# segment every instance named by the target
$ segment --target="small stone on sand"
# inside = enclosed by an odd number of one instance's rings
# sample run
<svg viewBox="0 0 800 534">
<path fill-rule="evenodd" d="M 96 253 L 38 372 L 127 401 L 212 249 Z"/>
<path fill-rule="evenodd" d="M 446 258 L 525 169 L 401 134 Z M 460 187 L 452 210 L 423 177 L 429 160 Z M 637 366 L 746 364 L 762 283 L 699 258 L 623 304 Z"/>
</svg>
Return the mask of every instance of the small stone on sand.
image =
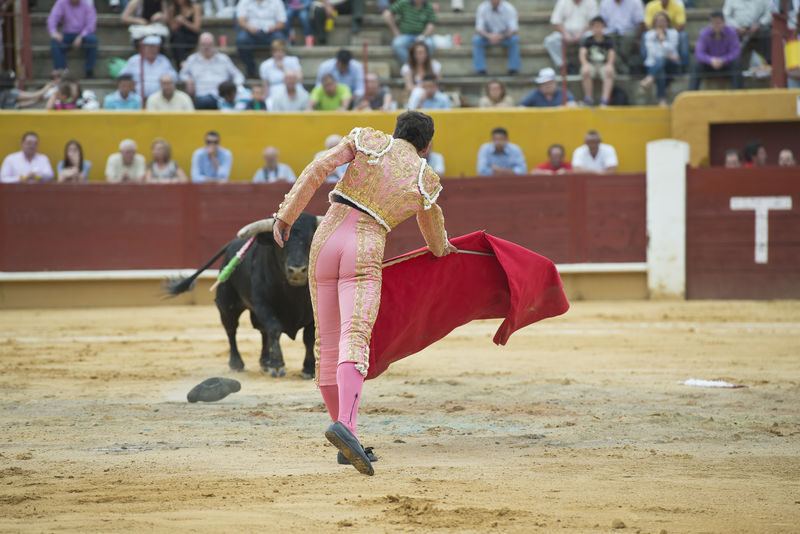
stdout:
<svg viewBox="0 0 800 534">
<path fill-rule="evenodd" d="M 625 524 L 622 520 L 618 519 L 614 519 L 611 524 L 612 528 L 617 529 L 622 529 L 627 528 Z"/>
</svg>

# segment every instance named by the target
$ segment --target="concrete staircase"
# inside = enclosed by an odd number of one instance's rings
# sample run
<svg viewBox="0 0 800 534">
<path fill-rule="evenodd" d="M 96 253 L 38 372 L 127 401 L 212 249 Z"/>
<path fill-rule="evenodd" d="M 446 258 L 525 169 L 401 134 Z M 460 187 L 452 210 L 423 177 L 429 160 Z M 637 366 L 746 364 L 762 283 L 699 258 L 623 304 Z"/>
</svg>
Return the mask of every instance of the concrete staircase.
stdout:
<svg viewBox="0 0 800 534">
<path fill-rule="evenodd" d="M 487 56 L 489 78 L 473 76 L 471 41 L 474 35 L 474 13 L 481 0 L 466 0 L 464 13 L 452 13 L 449 0 L 441 0 L 435 34 L 461 36 L 462 46 L 436 50 L 435 57 L 443 64 L 443 84 L 446 91 L 458 91 L 475 105 L 487 80 L 496 77 L 506 82 L 511 96 L 516 102 L 535 86 L 530 78 L 541 68 L 552 65 L 541 42 L 552 31 L 549 20 L 554 0 L 519 0 L 515 2 L 520 14 L 523 69 L 516 77 L 508 76 L 505 51 L 499 48 L 491 49 Z M 328 46 L 291 46 L 289 53 L 300 57 L 304 72 L 304 85 L 313 86 L 318 66 L 323 61 L 334 56 L 341 46 L 350 49 L 356 58 L 362 58 L 362 43 L 367 42 L 369 67 L 380 75 L 392 88 L 396 98 L 404 99 L 399 66 L 390 49 L 391 34 L 374 7 L 374 2 L 368 2 L 368 12 L 362 24 L 362 31 L 354 37 L 349 32 L 351 17 L 343 15 L 338 18 Z M 119 15 L 109 13 L 104 0 L 97 0 L 98 22 L 97 34 L 100 44 L 95 79 L 82 82 L 83 87 L 94 89 L 100 98 L 115 88 L 109 76 L 106 61 L 111 58 L 128 58 L 133 52 L 126 27 L 119 21 Z M 32 27 L 35 87 L 45 82 L 52 69 L 46 23 L 47 15 L 55 0 L 39 0 L 32 14 Z M 235 50 L 235 32 L 231 19 L 204 18 L 203 29 L 227 38 L 228 46 L 220 48 L 244 71 Z M 705 27 L 711 10 L 722 6 L 723 0 L 696 0 L 697 7 L 689 11 L 687 26 L 691 42 L 695 41 L 700 30 Z M 632 103 L 648 103 L 651 99 L 637 91 L 638 79 L 620 76 L 616 84 L 626 90 Z M 71 71 L 79 74 L 83 72 L 82 53 L 69 52 L 68 66 Z M 578 77 L 569 76 L 570 88 L 578 98 L 581 93 Z M 686 81 L 680 78 L 673 85 L 674 91 L 685 88 Z M 256 52 L 257 62 L 268 58 L 266 51 Z M 302 30 L 298 25 L 296 32 L 302 42 Z M 755 81 L 748 81 L 748 85 L 763 86 Z"/>
</svg>

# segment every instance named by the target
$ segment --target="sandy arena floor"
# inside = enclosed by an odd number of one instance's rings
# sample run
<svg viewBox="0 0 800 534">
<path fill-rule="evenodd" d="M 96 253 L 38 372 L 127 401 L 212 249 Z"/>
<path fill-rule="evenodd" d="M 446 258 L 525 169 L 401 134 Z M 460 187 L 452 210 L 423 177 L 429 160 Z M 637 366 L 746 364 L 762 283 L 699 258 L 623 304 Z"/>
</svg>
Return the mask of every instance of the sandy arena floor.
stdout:
<svg viewBox="0 0 800 534">
<path fill-rule="evenodd" d="M 301 379 L 302 342 L 283 340 L 289 374 L 276 380 L 258 372 L 259 336 L 248 326 L 239 334 L 247 371 L 233 374 L 227 370 L 227 342 L 213 307 L 177 307 L 58 311 L 0 311 L 0 532 L 551 532 L 582 533 L 614 531 L 652 533 L 800 533 L 800 302 L 576 303 L 566 316 L 535 325 L 515 334 L 505 348 L 490 343 L 498 321 L 472 323 L 425 351 L 393 366 L 386 375 L 367 383 L 359 422 L 362 441 L 375 447 L 380 460 L 371 479 L 335 462 L 335 449 L 322 437 L 328 418 L 314 385 Z M 242 390 L 215 404 L 188 404 L 184 397 L 193 385 L 210 376 L 230 376 L 242 381 Z M 749 387 L 740 389 L 707 389 L 681 385 L 687 378 L 722 379 Z"/>
</svg>

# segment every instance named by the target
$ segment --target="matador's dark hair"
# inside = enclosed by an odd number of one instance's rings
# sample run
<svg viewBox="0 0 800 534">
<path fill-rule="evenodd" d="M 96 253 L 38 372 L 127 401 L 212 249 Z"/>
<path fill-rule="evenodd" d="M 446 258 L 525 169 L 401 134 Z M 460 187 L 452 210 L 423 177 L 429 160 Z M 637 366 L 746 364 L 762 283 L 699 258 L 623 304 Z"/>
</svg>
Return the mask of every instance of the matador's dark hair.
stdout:
<svg viewBox="0 0 800 534">
<path fill-rule="evenodd" d="M 432 139 L 434 132 L 434 123 L 432 118 L 428 115 L 418 111 L 407 111 L 398 116 L 395 131 L 393 136 L 408 141 L 418 150 L 422 150 L 426 148 Z"/>
</svg>

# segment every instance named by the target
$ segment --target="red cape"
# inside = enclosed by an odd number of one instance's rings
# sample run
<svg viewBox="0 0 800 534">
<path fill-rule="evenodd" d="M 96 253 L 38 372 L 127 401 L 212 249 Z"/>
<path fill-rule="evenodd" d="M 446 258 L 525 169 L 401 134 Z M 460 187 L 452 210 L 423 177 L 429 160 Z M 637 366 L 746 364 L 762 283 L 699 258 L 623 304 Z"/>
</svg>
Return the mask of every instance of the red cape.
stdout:
<svg viewBox="0 0 800 534">
<path fill-rule="evenodd" d="M 490 256 L 454 253 L 439 259 L 429 252 L 384 267 L 380 310 L 372 333 L 367 379 L 375 378 L 385 371 L 391 363 L 418 352 L 445 336 L 457 327 L 477 319 L 504 318 L 493 339 L 495 344 L 504 345 L 514 331 L 540 320 L 565 313 L 569 307 L 560 277 L 552 261 L 520 246 L 481 231 L 450 240 L 458 249 L 494 253 Z M 388 263 L 424 252 L 424 248 L 384 262 Z"/>
</svg>

